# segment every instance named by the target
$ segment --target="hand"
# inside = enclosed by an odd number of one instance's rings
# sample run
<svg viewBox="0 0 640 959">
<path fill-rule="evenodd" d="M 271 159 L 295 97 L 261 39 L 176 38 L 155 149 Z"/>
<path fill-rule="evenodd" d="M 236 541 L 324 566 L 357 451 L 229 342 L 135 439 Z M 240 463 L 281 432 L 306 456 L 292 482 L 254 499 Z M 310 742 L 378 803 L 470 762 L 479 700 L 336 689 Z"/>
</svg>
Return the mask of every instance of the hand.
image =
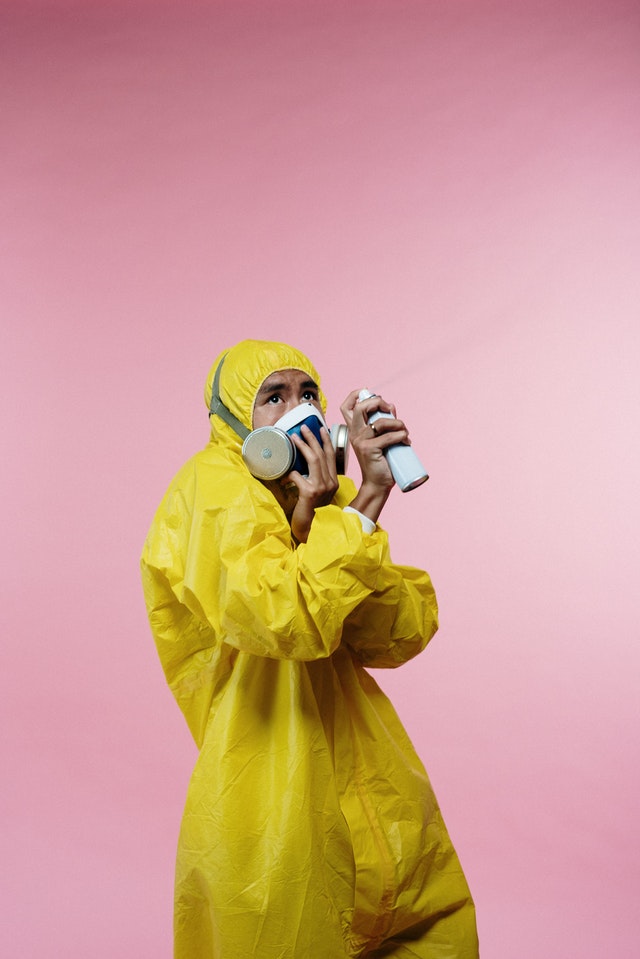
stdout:
<svg viewBox="0 0 640 959">
<path fill-rule="evenodd" d="M 359 463 L 362 475 L 362 484 L 355 499 L 350 505 L 376 522 L 394 484 L 394 480 L 384 454 L 386 448 L 399 443 L 409 444 L 409 437 L 407 429 L 403 421 L 397 419 L 395 407 L 378 395 L 359 401 L 359 391 L 355 390 L 348 395 L 341 407 L 342 414 L 349 429 L 349 438 Z M 372 427 L 368 422 L 368 416 L 378 410 L 391 414 L 391 418 L 379 418 Z"/>
<path fill-rule="evenodd" d="M 322 445 L 317 439 L 313 432 L 305 425 L 301 426 L 302 438 L 295 434 L 290 437 L 295 445 L 302 453 L 308 465 L 308 476 L 303 476 L 297 471 L 292 471 L 283 479 L 286 484 L 295 484 L 299 493 L 291 518 L 291 529 L 298 542 L 306 542 L 308 537 L 316 508 L 330 504 L 338 488 L 335 453 L 331 439 L 326 428 L 321 428 Z"/>
</svg>

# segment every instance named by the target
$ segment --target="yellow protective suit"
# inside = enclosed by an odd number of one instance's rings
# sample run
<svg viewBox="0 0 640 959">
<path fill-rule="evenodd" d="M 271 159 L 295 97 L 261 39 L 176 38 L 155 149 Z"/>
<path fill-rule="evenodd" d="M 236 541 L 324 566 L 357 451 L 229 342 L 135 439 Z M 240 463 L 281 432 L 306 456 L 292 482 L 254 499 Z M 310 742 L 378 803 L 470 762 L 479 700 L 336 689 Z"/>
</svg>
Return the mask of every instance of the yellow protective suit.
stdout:
<svg viewBox="0 0 640 959">
<path fill-rule="evenodd" d="M 424 769 L 391 705 L 364 667 L 395 667 L 419 653 L 437 628 L 435 596 L 427 573 L 392 563 L 385 531 L 363 532 L 359 516 L 342 510 L 356 495 L 352 481 L 342 478 L 333 504 L 317 509 L 307 543 L 295 546 L 285 515 L 268 489 L 250 475 L 241 457 L 239 437 L 215 415 L 209 444 L 176 475 L 157 512 L 142 557 L 143 584 L 151 625 L 165 674 L 200 750 L 188 791 L 176 860 L 175 959 L 338 959 L 367 956 L 473 959 L 478 955 L 472 899 Z M 302 369 L 319 383 L 316 371 L 301 353 L 281 345 L 246 340 L 227 353 L 219 390 L 226 405 L 249 428 L 257 389 L 267 376 L 279 369 Z M 214 371 L 206 383 L 208 404 Z"/>
</svg>

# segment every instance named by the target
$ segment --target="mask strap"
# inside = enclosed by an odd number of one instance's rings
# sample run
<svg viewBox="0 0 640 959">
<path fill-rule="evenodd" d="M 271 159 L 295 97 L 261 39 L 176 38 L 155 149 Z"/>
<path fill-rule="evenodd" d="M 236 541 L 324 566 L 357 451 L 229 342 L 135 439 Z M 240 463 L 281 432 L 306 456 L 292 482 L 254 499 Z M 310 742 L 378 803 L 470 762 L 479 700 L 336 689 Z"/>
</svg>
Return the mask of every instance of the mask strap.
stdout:
<svg viewBox="0 0 640 959">
<path fill-rule="evenodd" d="M 250 430 L 245 427 L 223 403 L 220 396 L 219 389 L 220 374 L 226 355 L 224 355 L 216 370 L 212 386 L 212 391 L 210 405 L 210 415 L 218 415 L 228 425 L 244 440 L 249 435 Z"/>
</svg>

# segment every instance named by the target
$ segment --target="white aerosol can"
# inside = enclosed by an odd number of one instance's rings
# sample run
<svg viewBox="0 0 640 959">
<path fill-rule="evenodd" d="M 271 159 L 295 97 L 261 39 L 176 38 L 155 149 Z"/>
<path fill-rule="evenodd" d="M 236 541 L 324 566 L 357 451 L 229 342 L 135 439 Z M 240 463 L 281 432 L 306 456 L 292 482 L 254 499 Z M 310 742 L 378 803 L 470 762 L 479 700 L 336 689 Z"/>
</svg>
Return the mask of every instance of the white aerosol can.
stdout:
<svg viewBox="0 0 640 959">
<path fill-rule="evenodd" d="M 403 444 L 396 444 L 383 451 L 388 463 L 395 481 L 402 492 L 410 491 L 421 485 L 430 477 L 411 446 Z M 380 418 L 395 418 L 389 413 L 377 410 L 368 416 L 368 423 L 372 424 Z M 359 401 L 378 395 L 364 388 L 359 394 Z"/>
</svg>

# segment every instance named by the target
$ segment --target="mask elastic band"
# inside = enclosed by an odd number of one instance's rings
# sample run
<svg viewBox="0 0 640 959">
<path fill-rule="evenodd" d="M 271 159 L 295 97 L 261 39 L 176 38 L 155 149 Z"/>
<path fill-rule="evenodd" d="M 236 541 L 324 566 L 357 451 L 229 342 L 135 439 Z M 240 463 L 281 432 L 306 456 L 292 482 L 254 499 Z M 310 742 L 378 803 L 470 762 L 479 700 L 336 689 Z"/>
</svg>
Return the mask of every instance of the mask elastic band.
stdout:
<svg viewBox="0 0 640 959">
<path fill-rule="evenodd" d="M 212 391 L 210 405 L 210 415 L 217 415 L 233 429 L 241 439 L 245 439 L 251 431 L 245 427 L 223 403 L 220 396 L 219 389 L 220 374 L 226 355 L 225 353 L 216 370 L 212 386 Z"/>
</svg>

